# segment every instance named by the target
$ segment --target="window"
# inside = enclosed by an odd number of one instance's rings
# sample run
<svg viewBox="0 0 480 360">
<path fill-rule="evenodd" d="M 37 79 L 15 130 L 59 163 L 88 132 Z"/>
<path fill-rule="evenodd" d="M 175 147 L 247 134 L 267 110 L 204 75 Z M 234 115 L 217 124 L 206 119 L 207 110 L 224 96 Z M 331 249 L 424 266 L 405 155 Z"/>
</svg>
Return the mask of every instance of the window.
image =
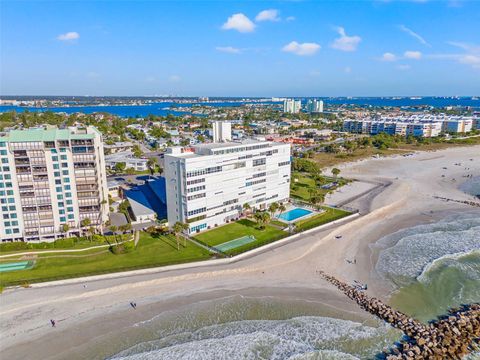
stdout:
<svg viewBox="0 0 480 360">
<path fill-rule="evenodd" d="M 6 163 L 4 164 L 8 163 L 8 159 L 6 158 L 2 158 L 1 162 L 2 160 L 2 163 Z"/>
<path fill-rule="evenodd" d="M 69 183 L 70 181 L 70 179 L 69 178 L 65 178 L 63 179 L 65 183 Z"/>
<path fill-rule="evenodd" d="M 0 196 L 5 196 L 5 191 L 0 191 Z"/>
<path fill-rule="evenodd" d="M 205 224 L 206 223 L 195 226 L 190 229 L 190 232 L 193 232 L 201 230 L 206 228 L 208 226 Z"/>
<path fill-rule="evenodd" d="M 73 201 L 69 199 L 67 199 L 66 202 L 67 205 L 72 205 L 73 203 Z"/>
<path fill-rule="evenodd" d="M 60 217 L 60 222 L 66 222 L 66 218 L 64 217 Z"/>
<path fill-rule="evenodd" d="M 71 193 L 65 193 L 65 197 L 69 198 L 73 195 Z"/>
<path fill-rule="evenodd" d="M 64 186 L 65 190 L 70 190 L 71 188 L 71 186 L 70 185 L 66 185 Z"/>
<path fill-rule="evenodd" d="M 6 234 L 12 234 L 12 230 L 10 229 L 6 229 Z"/>
<path fill-rule="evenodd" d="M 68 214 L 68 219 L 74 219 L 74 214 Z"/>
<path fill-rule="evenodd" d="M 258 166 L 267 164 L 266 163 L 266 158 L 263 158 L 259 159 L 253 160 L 253 166 Z"/>
<path fill-rule="evenodd" d="M 278 163 L 279 168 L 280 167 L 283 166 L 290 165 L 290 161 L 284 161 L 286 162 L 282 162 Z"/>
<path fill-rule="evenodd" d="M 16 211 L 16 206 L 12 205 L 10 205 L 9 208 L 10 211 Z"/>
<path fill-rule="evenodd" d="M 19 233 L 19 229 L 18 228 L 14 228 L 13 231 L 13 233 Z"/>
<path fill-rule="evenodd" d="M 60 172 L 59 171 L 55 171 L 54 174 L 55 177 L 59 177 L 60 176 Z"/>
<path fill-rule="evenodd" d="M 58 207 L 64 207 L 64 203 L 62 202 L 58 202 Z"/>
<path fill-rule="evenodd" d="M 62 163 L 62 168 L 67 168 L 68 167 L 68 163 Z"/>
<path fill-rule="evenodd" d="M 62 170 L 62 174 L 64 175 L 68 175 L 69 174 L 68 170 Z"/>
<path fill-rule="evenodd" d="M 60 148 L 60 152 L 66 152 L 66 148 Z"/>
<path fill-rule="evenodd" d="M 8 203 L 15 203 L 15 199 L 13 198 L 8 198 Z"/>
<path fill-rule="evenodd" d="M 201 186 L 194 187 L 187 189 L 187 193 L 195 192 L 196 191 L 205 190 L 205 185 L 201 185 Z"/>
<path fill-rule="evenodd" d="M 58 156 L 52 156 L 52 161 L 58 161 Z"/>
<path fill-rule="evenodd" d="M 67 160 L 67 155 L 61 155 L 61 160 Z"/>
<path fill-rule="evenodd" d="M 63 195 L 57 195 L 57 200 L 62 200 L 63 199 Z"/>
<path fill-rule="evenodd" d="M 61 185 L 61 180 L 60 179 L 56 179 L 55 182 L 56 185 Z"/>
<path fill-rule="evenodd" d="M 73 212 L 74 211 L 73 207 L 67 207 L 67 211 L 69 212 Z"/>
<path fill-rule="evenodd" d="M 11 196 L 15 195 L 14 194 L 13 190 L 7 190 L 7 195 Z"/>
<path fill-rule="evenodd" d="M 56 187 L 56 192 L 62 192 L 62 187 Z"/>
<path fill-rule="evenodd" d="M 5 150 L 0 150 L 0 155 L 7 155 L 7 151 Z"/>
<path fill-rule="evenodd" d="M 59 169 L 59 164 L 53 164 L 53 168 L 55 169 Z"/>
<path fill-rule="evenodd" d="M 5 180 L 10 180 L 11 179 L 11 175 L 9 174 L 5 174 L 4 177 Z"/>
<path fill-rule="evenodd" d="M 64 215 L 65 214 L 65 210 L 61 209 L 59 210 L 59 214 Z"/>
<path fill-rule="evenodd" d="M 17 218 L 17 214 L 15 213 L 11 213 L 10 216 L 11 219 L 13 219 Z"/>
<path fill-rule="evenodd" d="M 204 207 L 202 208 L 196 209 L 188 212 L 188 216 L 190 216 L 202 213 L 206 211 L 206 208 Z"/>
<path fill-rule="evenodd" d="M 188 200 L 193 200 L 206 197 L 206 194 L 205 193 L 202 193 L 193 195 L 187 197 Z"/>
</svg>

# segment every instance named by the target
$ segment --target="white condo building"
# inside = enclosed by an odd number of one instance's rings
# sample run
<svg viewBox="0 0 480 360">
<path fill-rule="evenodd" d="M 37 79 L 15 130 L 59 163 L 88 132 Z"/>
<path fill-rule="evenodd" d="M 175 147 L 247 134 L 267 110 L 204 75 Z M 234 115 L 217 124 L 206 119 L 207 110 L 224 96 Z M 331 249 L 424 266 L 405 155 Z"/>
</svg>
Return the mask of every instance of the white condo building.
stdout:
<svg viewBox="0 0 480 360">
<path fill-rule="evenodd" d="M 243 205 L 247 203 L 254 209 L 267 209 L 270 203 L 288 201 L 290 192 L 290 144 L 278 143 L 250 139 L 239 142 L 231 142 L 227 133 L 218 134 L 219 127 L 227 129 L 229 125 L 215 123 L 214 128 L 214 137 L 218 142 L 194 146 L 192 150 L 179 147 L 169 148 L 164 160 L 167 198 L 167 212 L 169 227 L 178 222 L 188 223 L 190 233 L 206 230 L 239 218 L 243 211 Z"/>
<path fill-rule="evenodd" d="M 92 227 L 100 228 L 108 218 L 109 206 L 102 138 L 101 134 L 93 127 L 86 128 L 13 130 L 0 137 L 0 241 L 53 241 L 57 238 L 80 234 L 82 220 L 89 219 Z"/>
<path fill-rule="evenodd" d="M 285 99 L 284 101 L 283 108 L 283 112 L 286 113 L 299 113 L 301 110 L 301 100 L 289 99 Z"/>
</svg>

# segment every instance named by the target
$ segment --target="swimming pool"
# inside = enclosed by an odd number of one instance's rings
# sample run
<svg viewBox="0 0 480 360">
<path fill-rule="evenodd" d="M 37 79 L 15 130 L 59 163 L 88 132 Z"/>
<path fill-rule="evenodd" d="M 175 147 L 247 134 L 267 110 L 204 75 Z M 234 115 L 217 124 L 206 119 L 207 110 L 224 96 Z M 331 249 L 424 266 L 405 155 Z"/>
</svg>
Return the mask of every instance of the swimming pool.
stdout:
<svg viewBox="0 0 480 360">
<path fill-rule="evenodd" d="M 312 211 L 306 209 L 300 208 L 295 208 L 279 215 L 278 216 L 279 219 L 289 222 L 297 219 L 303 217 L 312 213 Z"/>
</svg>

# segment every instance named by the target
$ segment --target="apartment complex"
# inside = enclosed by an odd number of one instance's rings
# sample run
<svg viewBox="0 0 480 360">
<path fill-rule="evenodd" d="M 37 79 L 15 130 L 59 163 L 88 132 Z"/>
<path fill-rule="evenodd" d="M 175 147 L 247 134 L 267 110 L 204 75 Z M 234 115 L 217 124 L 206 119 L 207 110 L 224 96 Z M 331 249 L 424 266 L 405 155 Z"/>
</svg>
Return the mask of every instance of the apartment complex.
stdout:
<svg viewBox="0 0 480 360">
<path fill-rule="evenodd" d="M 254 209 L 267 209 L 272 202 L 283 202 L 289 200 L 290 186 L 290 144 L 277 143 L 259 140 L 248 139 L 240 142 L 232 142 L 220 134 L 214 134 L 218 142 L 194 146 L 189 149 L 178 147 L 170 148 L 165 156 L 165 170 L 167 201 L 167 212 L 168 222 L 171 227 L 176 221 L 188 223 L 190 233 L 203 231 L 239 218 L 243 210 L 243 205 L 247 203 Z M 214 124 L 214 133 L 218 127 Z"/>
<path fill-rule="evenodd" d="M 306 106 L 307 112 L 312 113 L 322 113 L 324 108 L 324 104 L 322 100 L 314 99 L 309 99 Z"/>
<path fill-rule="evenodd" d="M 94 127 L 60 129 L 52 128 L 13 130 L 0 138 L 0 241 L 53 241 L 57 238 L 80 234 L 82 220 L 89 219 L 92 226 L 99 228 L 108 218 L 108 194 L 103 149 L 102 136 Z"/>
<path fill-rule="evenodd" d="M 299 113 L 301 110 L 301 100 L 289 99 L 285 99 L 284 101 L 283 108 L 283 112 L 286 113 Z"/>
<path fill-rule="evenodd" d="M 344 131 L 354 133 L 360 133 L 374 135 L 381 133 L 393 135 L 424 137 L 435 137 L 439 135 L 443 132 L 454 133 L 466 133 L 472 130 L 474 121 L 473 117 L 461 116 L 452 116 L 418 115 L 411 116 L 391 117 L 371 118 L 356 120 L 345 120 L 343 127 Z"/>
</svg>

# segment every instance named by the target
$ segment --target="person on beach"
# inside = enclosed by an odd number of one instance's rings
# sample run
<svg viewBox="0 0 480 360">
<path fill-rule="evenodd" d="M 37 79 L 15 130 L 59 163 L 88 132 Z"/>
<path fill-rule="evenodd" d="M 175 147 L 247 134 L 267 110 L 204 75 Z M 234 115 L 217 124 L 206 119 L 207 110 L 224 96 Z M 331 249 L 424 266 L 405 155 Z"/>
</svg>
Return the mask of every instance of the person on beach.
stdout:
<svg viewBox="0 0 480 360">
<path fill-rule="evenodd" d="M 55 327 L 56 322 L 54 322 L 56 321 L 52 319 L 50 320 L 52 327 Z"/>
</svg>

